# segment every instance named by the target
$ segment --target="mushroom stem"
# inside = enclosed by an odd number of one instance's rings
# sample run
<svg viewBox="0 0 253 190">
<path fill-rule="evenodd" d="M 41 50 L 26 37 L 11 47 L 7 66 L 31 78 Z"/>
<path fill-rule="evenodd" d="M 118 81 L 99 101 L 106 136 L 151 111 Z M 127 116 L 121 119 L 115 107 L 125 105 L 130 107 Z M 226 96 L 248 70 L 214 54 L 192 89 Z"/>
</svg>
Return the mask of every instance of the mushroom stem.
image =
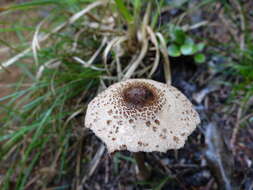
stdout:
<svg viewBox="0 0 253 190">
<path fill-rule="evenodd" d="M 139 172 L 138 170 L 137 178 L 141 180 L 147 180 L 149 179 L 151 175 L 151 171 L 145 164 L 144 157 L 144 153 L 142 152 L 137 152 L 133 153 L 133 154 L 136 161 L 137 165 Z"/>
</svg>

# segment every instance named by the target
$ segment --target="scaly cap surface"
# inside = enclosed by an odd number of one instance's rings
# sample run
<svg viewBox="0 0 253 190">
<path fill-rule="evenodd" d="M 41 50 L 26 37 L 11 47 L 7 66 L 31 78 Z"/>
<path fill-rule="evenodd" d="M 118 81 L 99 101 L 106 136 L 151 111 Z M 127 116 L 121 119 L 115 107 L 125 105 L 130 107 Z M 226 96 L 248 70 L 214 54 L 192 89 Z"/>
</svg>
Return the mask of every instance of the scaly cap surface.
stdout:
<svg viewBox="0 0 253 190">
<path fill-rule="evenodd" d="M 194 109 L 191 103 L 179 90 L 172 86 L 151 80 L 145 79 L 130 79 L 112 85 L 96 97 L 89 103 L 85 119 L 85 126 L 91 129 L 107 146 L 109 152 L 113 152 L 116 150 L 128 150 L 134 152 L 142 151 L 147 152 L 157 151 L 161 152 L 165 152 L 169 149 L 178 149 L 182 147 L 188 137 L 200 122 L 198 114 Z"/>
</svg>

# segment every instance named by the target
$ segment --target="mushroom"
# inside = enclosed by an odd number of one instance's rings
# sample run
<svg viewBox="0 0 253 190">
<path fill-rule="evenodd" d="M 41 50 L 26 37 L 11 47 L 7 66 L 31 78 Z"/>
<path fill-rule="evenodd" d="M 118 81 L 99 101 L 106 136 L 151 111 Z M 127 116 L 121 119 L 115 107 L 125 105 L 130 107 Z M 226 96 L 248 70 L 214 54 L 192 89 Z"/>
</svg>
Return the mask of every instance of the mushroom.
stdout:
<svg viewBox="0 0 253 190">
<path fill-rule="evenodd" d="M 98 95 L 89 103 L 85 119 L 85 126 L 93 131 L 106 145 L 109 152 L 111 153 L 117 150 L 127 150 L 133 152 L 151 152 L 156 151 L 161 152 L 165 152 L 170 149 L 178 149 L 184 146 L 186 139 L 193 131 L 200 122 L 198 114 L 194 109 L 190 101 L 177 89 L 170 85 L 146 79 L 130 79 L 125 81 L 116 83 L 107 88 L 107 89 Z M 139 168 L 143 168 L 143 166 L 139 166 Z M 137 159 L 137 165 L 139 162 Z"/>
</svg>

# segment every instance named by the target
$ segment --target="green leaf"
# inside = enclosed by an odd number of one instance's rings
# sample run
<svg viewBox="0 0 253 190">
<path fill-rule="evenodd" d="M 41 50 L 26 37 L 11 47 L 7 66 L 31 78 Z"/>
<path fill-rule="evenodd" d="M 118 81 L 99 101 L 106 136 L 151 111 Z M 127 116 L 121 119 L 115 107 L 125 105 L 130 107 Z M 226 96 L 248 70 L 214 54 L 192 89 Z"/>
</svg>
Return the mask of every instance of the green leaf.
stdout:
<svg viewBox="0 0 253 190">
<path fill-rule="evenodd" d="M 191 37 L 187 37 L 185 40 L 184 44 L 194 45 L 194 41 Z"/>
<path fill-rule="evenodd" d="M 193 44 L 194 45 L 190 44 L 185 44 L 181 46 L 180 49 L 181 53 L 184 55 L 191 55 L 195 52 L 192 50 L 194 50 L 193 46 L 195 45 Z"/>
<path fill-rule="evenodd" d="M 183 44 L 186 38 L 186 36 L 183 30 L 182 30 L 178 28 L 173 28 L 171 31 L 171 35 L 170 33 L 172 40 L 173 41 L 180 45 Z"/>
<path fill-rule="evenodd" d="M 199 50 L 199 52 L 203 50 L 205 46 L 205 43 L 198 43 L 196 46 L 198 52 Z"/>
<path fill-rule="evenodd" d="M 193 44 L 193 53 L 191 54 L 196 54 L 198 52 L 198 48 L 196 44 Z"/>
<path fill-rule="evenodd" d="M 115 2 L 117 6 L 117 7 L 122 15 L 126 20 L 129 24 L 130 23 L 133 21 L 133 17 L 128 9 L 125 5 L 123 0 L 115 0 Z"/>
<path fill-rule="evenodd" d="M 206 58 L 204 54 L 196 54 L 194 57 L 194 61 L 197 63 L 201 63 L 205 62 Z"/>
<path fill-rule="evenodd" d="M 169 46 L 168 49 L 168 55 L 173 57 L 177 57 L 181 55 L 180 50 L 180 48 L 176 45 L 173 44 Z"/>
</svg>

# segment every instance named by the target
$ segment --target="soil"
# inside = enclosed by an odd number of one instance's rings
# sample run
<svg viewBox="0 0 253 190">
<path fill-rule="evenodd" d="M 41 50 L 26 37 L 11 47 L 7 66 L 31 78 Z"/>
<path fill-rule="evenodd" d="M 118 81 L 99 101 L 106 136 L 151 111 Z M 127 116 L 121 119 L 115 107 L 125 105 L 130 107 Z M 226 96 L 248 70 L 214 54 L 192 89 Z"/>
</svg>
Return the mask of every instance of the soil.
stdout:
<svg viewBox="0 0 253 190">
<path fill-rule="evenodd" d="M 13 66 L 8 68 L 8 71 L 1 71 L 0 76 L 0 98 L 1 98 L 13 92 L 13 90 L 12 88 L 7 85 L 9 85 L 18 81 L 20 77 L 21 73 L 19 68 L 15 66 Z M 1 57 L 0 58 L 2 61 Z"/>
</svg>

